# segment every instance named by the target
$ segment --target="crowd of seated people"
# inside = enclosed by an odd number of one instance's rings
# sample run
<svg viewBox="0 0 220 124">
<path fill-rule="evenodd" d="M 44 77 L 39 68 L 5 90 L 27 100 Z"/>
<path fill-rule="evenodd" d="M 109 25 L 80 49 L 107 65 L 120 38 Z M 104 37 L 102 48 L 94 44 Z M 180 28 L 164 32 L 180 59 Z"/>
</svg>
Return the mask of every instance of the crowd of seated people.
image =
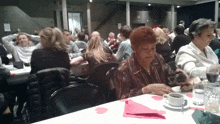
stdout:
<svg viewBox="0 0 220 124">
<path fill-rule="evenodd" d="M 104 45 L 102 38 L 99 36 L 98 32 L 94 32 L 91 34 L 93 34 L 90 40 L 89 41 L 88 47 L 85 53 L 81 56 L 75 58 L 71 60 L 71 66 L 76 66 L 86 61 L 88 61 L 89 65 L 90 70 L 91 69 L 96 66 L 95 65 L 105 62 L 116 62 L 117 60 L 113 53 L 112 52 L 108 47 Z M 94 35 L 93 33 L 95 33 L 95 37 Z"/>
<path fill-rule="evenodd" d="M 47 27 L 42 29 L 37 36 L 31 35 L 24 33 L 10 35 L 2 38 L 2 42 L 8 52 L 11 52 L 16 62 L 17 61 L 22 61 L 25 63 L 30 63 L 31 67 L 31 75 L 41 70 L 49 68 L 62 67 L 70 70 L 71 66 L 78 66 L 83 63 L 88 62 L 89 68 L 91 70 L 97 65 L 108 62 L 120 62 L 120 63 L 112 78 L 116 92 L 117 99 L 122 99 L 143 94 L 153 93 L 157 95 L 163 95 L 173 92 L 171 87 L 179 85 L 182 87 L 190 85 L 189 82 L 189 78 L 193 78 L 198 76 L 202 78 L 206 78 L 205 74 L 206 68 L 212 65 L 216 65 L 217 68 L 220 68 L 218 58 L 211 48 L 208 46 L 214 38 L 213 34 L 216 27 L 216 24 L 210 20 L 206 19 L 198 19 L 193 22 L 189 28 L 189 37 L 184 34 L 184 25 L 179 25 L 175 27 L 174 32 L 177 36 L 170 38 L 169 32 L 167 28 L 155 28 L 153 29 L 147 26 L 142 26 L 132 30 L 132 27 L 126 25 L 121 28 L 119 34 L 116 39 L 113 32 L 109 32 L 109 36 L 105 42 L 98 31 L 92 32 L 86 44 L 85 39 L 85 34 L 83 31 L 77 33 L 77 40 L 72 36 L 68 30 L 63 30 L 56 28 Z M 174 70 L 167 64 L 170 60 L 172 50 L 175 50 L 176 57 L 175 61 L 175 65 L 178 69 Z M 32 39 L 40 43 L 34 45 L 31 41 Z M 176 77 L 177 72 L 183 76 L 181 77 Z M 12 41 L 16 38 L 16 42 Z M 84 49 L 83 53 L 80 49 Z M 170 41 L 173 38 L 173 42 Z"/>
</svg>

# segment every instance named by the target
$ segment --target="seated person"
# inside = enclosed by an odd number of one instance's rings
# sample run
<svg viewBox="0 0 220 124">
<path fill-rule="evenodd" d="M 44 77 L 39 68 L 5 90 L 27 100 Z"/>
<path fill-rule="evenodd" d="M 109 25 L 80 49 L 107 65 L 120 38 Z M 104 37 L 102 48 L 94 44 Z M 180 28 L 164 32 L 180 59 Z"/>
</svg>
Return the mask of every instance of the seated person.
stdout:
<svg viewBox="0 0 220 124">
<path fill-rule="evenodd" d="M 176 36 L 173 41 L 171 45 L 171 51 L 173 52 L 175 49 L 175 54 L 177 54 L 180 48 L 181 47 L 190 43 L 191 42 L 191 38 L 188 36 L 184 34 L 184 29 L 186 29 L 182 26 L 179 25 L 175 27 L 174 30 Z"/>
<path fill-rule="evenodd" d="M 36 73 L 37 71 L 49 68 L 59 67 L 63 67 L 69 70 L 70 68 L 70 62 L 69 57 L 67 52 L 68 48 L 68 45 L 65 43 L 62 32 L 60 29 L 56 28 L 51 28 L 47 27 L 43 29 L 42 29 L 39 34 L 41 39 L 41 43 L 43 47 L 42 49 L 38 49 L 34 50 L 31 59 L 31 74 Z"/>
<path fill-rule="evenodd" d="M 2 38 L 2 42 L 5 47 L 7 50 L 7 52 L 11 53 L 13 56 L 16 62 L 22 61 L 22 62 L 26 63 L 30 63 L 30 60 L 32 52 L 36 49 L 38 45 L 34 45 L 31 40 L 34 40 L 40 42 L 40 40 L 39 36 L 31 35 L 24 33 L 18 33 L 20 34 L 16 34 L 5 36 Z M 14 40 L 16 37 L 16 42 L 13 42 L 13 38 Z"/>
<path fill-rule="evenodd" d="M 67 30 L 64 29 L 62 30 L 65 41 L 69 46 L 68 51 L 67 51 L 70 57 L 72 58 L 80 56 L 81 54 L 80 50 L 77 46 L 71 39 L 72 39 L 72 35 L 69 34 L 71 33 Z"/>
<path fill-rule="evenodd" d="M 167 94 L 172 92 L 172 90 L 170 86 L 175 86 L 178 82 L 185 83 L 187 78 L 188 78 L 186 74 L 181 70 L 177 70 L 177 72 L 179 72 L 184 75 L 184 79 L 175 81 L 171 78 L 175 77 L 175 72 L 171 70 L 170 66 L 165 63 L 164 62 L 163 57 L 159 54 L 156 53 L 156 42 L 157 42 L 155 33 L 154 32 L 150 27 L 144 26 L 139 27 L 134 30 L 133 30 L 130 36 L 131 44 L 131 46 L 133 50 L 134 51 L 130 57 L 125 60 L 122 61 L 119 66 L 114 76 L 114 81 L 116 93 L 118 99 L 122 99 L 143 94 L 147 94 L 152 93 L 159 95 Z"/>
<path fill-rule="evenodd" d="M 171 56 L 172 54 L 171 49 L 169 45 L 168 41 L 164 32 L 161 28 L 157 27 L 158 28 L 153 28 L 154 33 L 155 31 L 157 43 L 156 47 L 156 51 L 157 53 L 162 55 L 164 59 L 164 60 L 166 63 L 170 61 L 171 61 Z"/>
<path fill-rule="evenodd" d="M 132 32 L 132 28 L 129 26 L 126 25 L 124 26 L 120 29 L 120 34 L 122 41 L 119 46 L 118 49 L 117 53 L 116 54 L 117 59 L 120 61 L 124 60 L 125 59 L 131 55 L 133 51 L 132 52 L 131 45 L 129 37 L 131 32 Z"/>
<path fill-rule="evenodd" d="M 75 43 L 80 50 L 80 51 L 85 50 L 86 50 L 87 46 L 87 43 L 85 41 L 85 34 L 83 32 L 79 32 L 77 36 L 78 38 L 75 42 Z"/>
<path fill-rule="evenodd" d="M 192 41 L 191 43 L 180 48 L 178 53 L 177 54 L 176 59 L 175 61 L 178 68 L 182 69 L 191 77 L 195 77 L 206 78 L 206 68 L 212 65 L 216 65 L 219 69 L 218 60 L 218 58 L 214 52 L 209 46 L 210 42 L 214 39 L 214 30 L 216 27 L 216 23 L 210 20 L 206 19 L 199 19 L 194 21 L 193 21 L 190 27 L 189 28 L 189 36 L 191 37 Z"/>
<path fill-rule="evenodd" d="M 113 53 L 112 52 L 108 47 L 103 45 L 103 42 L 100 36 L 95 36 L 91 38 L 89 42 L 88 47 L 86 51 L 83 55 L 76 58 L 73 58 L 70 63 L 72 67 L 73 66 L 76 66 L 86 61 L 88 61 L 89 65 L 89 69 L 91 70 L 95 65 L 105 62 L 117 62 L 117 60 Z"/>
</svg>

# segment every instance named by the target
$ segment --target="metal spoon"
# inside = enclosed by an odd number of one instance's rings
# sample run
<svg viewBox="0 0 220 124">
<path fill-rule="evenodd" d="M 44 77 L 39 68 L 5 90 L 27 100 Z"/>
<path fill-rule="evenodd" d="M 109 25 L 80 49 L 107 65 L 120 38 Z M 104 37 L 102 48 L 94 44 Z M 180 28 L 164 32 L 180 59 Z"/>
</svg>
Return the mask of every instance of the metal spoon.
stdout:
<svg viewBox="0 0 220 124">
<path fill-rule="evenodd" d="M 185 99 L 182 105 L 182 109 L 181 110 L 183 114 L 183 109 L 185 105 L 186 107 L 187 103 L 187 99 L 186 101 Z"/>
</svg>

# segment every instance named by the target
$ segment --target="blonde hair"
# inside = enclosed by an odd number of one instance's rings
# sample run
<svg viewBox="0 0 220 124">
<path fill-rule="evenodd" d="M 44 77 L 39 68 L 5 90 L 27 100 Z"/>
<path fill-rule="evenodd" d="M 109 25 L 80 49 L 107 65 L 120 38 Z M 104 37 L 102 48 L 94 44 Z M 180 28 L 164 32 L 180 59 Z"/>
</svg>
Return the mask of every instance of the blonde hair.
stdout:
<svg viewBox="0 0 220 124">
<path fill-rule="evenodd" d="M 108 58 L 110 57 L 110 54 L 105 52 L 104 50 L 104 46 L 102 40 L 100 36 L 95 36 L 97 37 L 92 37 L 94 38 L 90 39 L 86 53 L 90 56 L 93 56 L 95 60 L 99 62 L 100 63 L 101 61 L 106 62 L 108 62 Z"/>
<path fill-rule="evenodd" d="M 167 39 L 166 40 L 166 36 L 164 32 L 161 28 L 157 27 L 158 28 L 153 28 L 153 32 L 154 31 L 156 36 L 157 44 L 164 44 L 165 43 Z"/>
<path fill-rule="evenodd" d="M 16 40 L 18 43 L 19 46 L 19 39 L 20 35 L 25 35 L 27 37 L 28 41 L 27 45 L 29 46 L 33 46 L 35 44 L 31 41 L 31 37 L 26 33 L 22 32 L 18 34 L 16 38 Z"/>
<path fill-rule="evenodd" d="M 56 51 L 61 51 L 66 52 L 68 47 L 69 46 L 65 43 L 64 38 L 62 31 L 58 28 L 54 27 L 56 28 L 45 27 L 47 28 L 42 29 L 39 34 L 41 39 L 41 43 L 44 48 L 48 48 L 53 50 Z"/>
</svg>

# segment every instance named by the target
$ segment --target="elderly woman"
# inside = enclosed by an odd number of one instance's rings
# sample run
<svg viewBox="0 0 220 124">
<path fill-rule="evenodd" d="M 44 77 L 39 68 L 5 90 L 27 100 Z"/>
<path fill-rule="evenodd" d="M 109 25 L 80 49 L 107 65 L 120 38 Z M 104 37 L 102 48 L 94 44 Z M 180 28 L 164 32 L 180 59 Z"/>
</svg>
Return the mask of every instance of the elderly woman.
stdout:
<svg viewBox="0 0 220 124">
<path fill-rule="evenodd" d="M 41 43 L 43 47 L 42 49 L 38 49 L 34 50 L 31 59 L 31 73 L 36 73 L 37 71 L 49 68 L 59 67 L 63 67 L 69 70 L 70 68 L 70 62 L 69 57 L 67 51 L 68 47 L 64 40 L 64 38 L 63 34 L 61 30 L 57 28 L 53 28 L 47 27 L 43 29 L 42 29 L 39 34 L 41 39 Z"/>
<path fill-rule="evenodd" d="M 218 63 L 218 58 L 210 47 L 208 46 L 210 43 L 214 38 L 214 30 L 216 27 L 215 21 L 214 23 L 213 21 L 206 19 L 199 19 L 194 21 L 193 21 L 190 27 L 189 28 L 189 36 L 191 37 L 192 41 L 191 43 L 180 48 L 178 53 L 177 54 L 175 62 L 176 62 L 177 66 L 177 67 L 182 69 L 187 73 L 188 73 L 190 77 L 195 77 L 206 78 L 206 67 L 208 67 L 212 65 L 217 65 L 215 66 L 219 67 Z"/>
<path fill-rule="evenodd" d="M 26 33 L 18 33 L 20 34 L 16 34 L 5 36 L 2 39 L 3 44 L 7 50 L 7 52 L 12 53 L 13 56 L 16 62 L 21 61 L 25 63 L 30 63 L 31 53 L 32 55 L 33 50 L 37 48 L 37 45 L 34 45 L 31 40 L 35 41 L 40 42 L 40 40 L 39 36 L 31 35 L 30 35 Z M 16 42 L 13 42 L 14 39 L 16 39 Z"/>
<path fill-rule="evenodd" d="M 116 62 L 117 60 L 113 53 L 112 52 L 108 47 L 104 45 L 101 37 L 97 35 L 95 36 L 94 36 L 90 39 L 87 50 L 86 51 L 83 55 L 72 59 L 70 64 L 72 65 L 70 66 L 76 66 L 86 61 L 88 61 L 89 65 L 90 70 L 91 69 L 96 66 L 95 65 L 105 62 Z"/>
<path fill-rule="evenodd" d="M 114 79 L 115 86 L 117 98 L 120 99 L 126 98 L 143 94 L 147 94 L 152 93 L 159 95 L 167 94 L 172 92 L 172 90 L 170 86 L 175 86 L 178 81 L 180 82 L 184 82 L 186 81 L 186 76 L 184 76 L 185 79 L 176 81 L 173 80 L 173 77 L 175 77 L 175 72 L 172 71 L 169 65 L 165 64 L 162 56 L 156 53 L 156 42 L 157 42 L 155 33 L 154 32 L 150 27 L 144 26 L 139 27 L 134 30 L 133 30 L 130 36 L 131 46 L 133 50 L 134 51 L 130 57 L 125 60 L 121 62 L 115 74 Z"/>
</svg>

